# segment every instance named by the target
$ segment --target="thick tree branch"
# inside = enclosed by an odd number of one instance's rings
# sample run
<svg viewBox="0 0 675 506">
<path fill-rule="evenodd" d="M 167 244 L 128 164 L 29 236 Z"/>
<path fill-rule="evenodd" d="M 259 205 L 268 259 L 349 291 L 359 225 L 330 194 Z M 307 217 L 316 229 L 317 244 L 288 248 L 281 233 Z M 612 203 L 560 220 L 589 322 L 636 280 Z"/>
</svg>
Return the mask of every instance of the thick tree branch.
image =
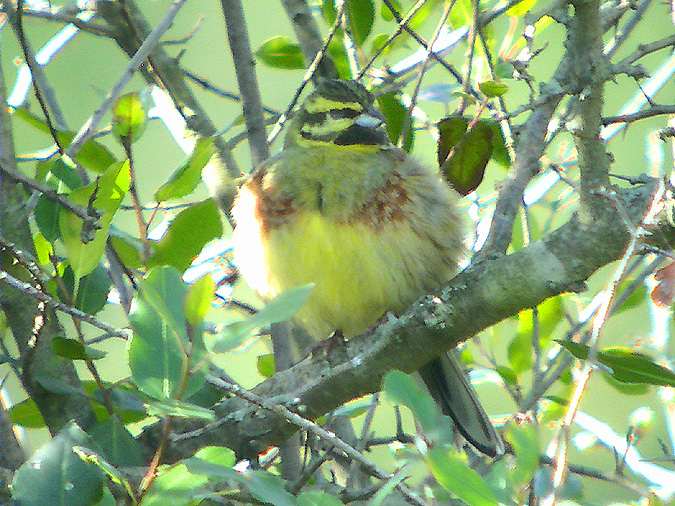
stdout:
<svg viewBox="0 0 675 506">
<path fill-rule="evenodd" d="M 229 44 L 233 59 L 236 76 L 242 100 L 243 114 L 247 129 L 252 166 L 256 166 L 269 157 L 269 151 L 266 139 L 264 118 L 259 87 L 255 69 L 255 59 L 251 51 L 247 25 L 241 0 L 221 0 L 222 9 L 226 24 Z"/>
<path fill-rule="evenodd" d="M 549 297 L 568 291 L 579 290 L 587 278 L 600 267 L 622 256 L 630 237 L 617 212 L 611 210 L 608 219 L 586 226 L 575 218 L 546 238 L 510 255 L 487 259 L 472 266 L 436 293 L 422 298 L 400 317 L 390 317 L 371 332 L 350 340 L 343 348 L 335 348 L 326 356 L 312 357 L 258 385 L 251 392 L 301 413 L 305 418 L 315 418 L 356 397 L 379 390 L 383 374 L 396 367 L 411 373 L 433 358 L 490 326 L 523 309 L 533 307 Z M 246 456 L 282 441 L 297 429 L 282 417 L 257 409 L 241 399 L 228 399 L 215 408 L 220 421 L 210 430 L 202 428 L 190 437 L 177 437 L 167 450 L 167 458 L 174 460 L 191 454 L 198 448 L 211 444 L 223 444 Z M 652 184 L 621 194 L 635 224 L 641 220 L 654 189 Z M 157 427 L 151 427 L 140 438 L 151 447 L 158 441 Z M 177 432 L 199 429 L 199 424 L 181 422 L 176 428 Z M 672 238 L 674 228 L 669 224 L 665 232 Z"/>
</svg>

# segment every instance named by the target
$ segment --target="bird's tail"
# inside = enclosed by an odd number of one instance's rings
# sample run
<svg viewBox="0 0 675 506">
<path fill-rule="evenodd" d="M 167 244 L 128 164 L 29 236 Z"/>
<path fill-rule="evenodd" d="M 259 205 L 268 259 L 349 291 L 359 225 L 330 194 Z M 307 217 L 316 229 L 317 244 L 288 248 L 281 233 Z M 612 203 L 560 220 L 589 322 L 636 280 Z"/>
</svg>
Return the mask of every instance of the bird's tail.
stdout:
<svg viewBox="0 0 675 506">
<path fill-rule="evenodd" d="M 444 414 L 452 418 L 461 434 L 474 446 L 480 451 L 493 457 L 504 453 L 504 444 L 481 405 L 476 393 L 468 381 L 460 365 L 455 357 L 448 353 L 430 362 L 419 370 L 421 376 L 435 401 L 440 405 Z"/>
</svg>

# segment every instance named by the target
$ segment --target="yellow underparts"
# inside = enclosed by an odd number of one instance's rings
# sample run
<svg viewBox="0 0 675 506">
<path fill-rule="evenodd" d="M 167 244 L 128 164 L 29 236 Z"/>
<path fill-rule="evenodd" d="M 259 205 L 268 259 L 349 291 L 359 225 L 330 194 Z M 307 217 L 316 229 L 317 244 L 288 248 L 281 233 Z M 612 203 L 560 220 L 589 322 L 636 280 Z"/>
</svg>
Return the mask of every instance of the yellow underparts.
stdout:
<svg viewBox="0 0 675 506">
<path fill-rule="evenodd" d="M 420 237 L 405 220 L 387 224 L 377 230 L 363 222 L 341 223 L 333 221 L 316 211 L 298 212 L 288 224 L 263 232 L 253 213 L 246 212 L 246 206 L 255 204 L 255 196 L 248 192 L 240 194 L 238 224 L 235 240 L 237 244 L 236 261 L 244 276 L 263 297 L 270 298 L 292 287 L 312 282 L 316 284 L 308 302 L 295 317 L 315 338 L 324 338 L 338 328 L 348 337 L 362 333 L 372 326 L 388 311 L 401 311 L 420 295 L 451 275 L 451 269 L 441 260 L 433 243 Z"/>
</svg>

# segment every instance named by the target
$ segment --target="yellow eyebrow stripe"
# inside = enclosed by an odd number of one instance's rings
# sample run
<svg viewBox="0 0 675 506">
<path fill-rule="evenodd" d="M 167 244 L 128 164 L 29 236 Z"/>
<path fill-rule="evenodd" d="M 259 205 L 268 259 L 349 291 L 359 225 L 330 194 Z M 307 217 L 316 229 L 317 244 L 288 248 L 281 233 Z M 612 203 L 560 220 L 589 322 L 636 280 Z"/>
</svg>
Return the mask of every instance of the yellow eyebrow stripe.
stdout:
<svg viewBox="0 0 675 506">
<path fill-rule="evenodd" d="M 362 110 L 363 108 L 361 104 L 357 102 L 347 102 L 330 100 L 320 96 L 316 96 L 309 103 L 305 104 L 305 110 L 309 113 L 316 113 L 329 111 L 335 109 L 349 109 Z"/>
<path fill-rule="evenodd" d="M 305 124 L 301 130 L 313 136 L 319 136 L 341 131 L 351 126 L 356 121 L 352 118 L 344 118 L 342 119 L 331 119 L 316 125 Z"/>
</svg>

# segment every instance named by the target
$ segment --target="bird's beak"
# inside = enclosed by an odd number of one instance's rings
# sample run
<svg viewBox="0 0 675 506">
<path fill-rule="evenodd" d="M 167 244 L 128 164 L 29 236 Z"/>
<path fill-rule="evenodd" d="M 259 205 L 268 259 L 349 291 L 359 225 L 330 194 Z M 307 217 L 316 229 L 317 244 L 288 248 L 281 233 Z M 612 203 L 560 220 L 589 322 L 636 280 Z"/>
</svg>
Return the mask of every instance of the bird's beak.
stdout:
<svg viewBox="0 0 675 506">
<path fill-rule="evenodd" d="M 376 129 L 382 125 L 385 121 L 385 119 L 381 113 L 375 109 L 372 108 L 367 111 L 363 113 L 356 117 L 355 124 L 365 128 Z"/>
</svg>

